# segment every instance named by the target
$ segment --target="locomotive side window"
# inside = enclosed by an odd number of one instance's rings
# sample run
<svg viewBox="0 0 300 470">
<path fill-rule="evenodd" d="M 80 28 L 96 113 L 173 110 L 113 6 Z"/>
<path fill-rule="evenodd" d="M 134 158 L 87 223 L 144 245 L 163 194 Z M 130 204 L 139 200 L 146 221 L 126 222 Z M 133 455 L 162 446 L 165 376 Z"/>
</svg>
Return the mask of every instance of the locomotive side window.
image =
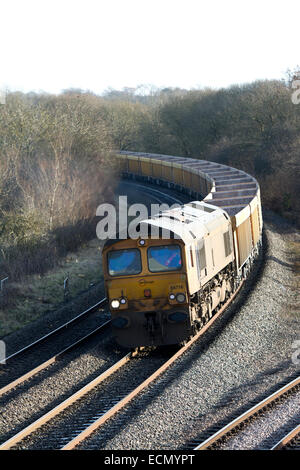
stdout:
<svg viewBox="0 0 300 470">
<path fill-rule="evenodd" d="M 190 253 L 191 263 L 191 267 L 194 267 L 193 254 L 192 246 L 190 246 Z"/>
<path fill-rule="evenodd" d="M 225 250 L 225 257 L 226 257 L 230 255 L 232 251 L 230 239 L 229 231 L 228 231 L 223 234 Z"/>
<path fill-rule="evenodd" d="M 126 249 L 120 250 L 112 251 L 108 253 L 108 270 L 110 275 L 112 276 L 137 274 L 141 272 L 142 268 L 140 251 L 137 249 Z"/>
<path fill-rule="evenodd" d="M 200 249 L 198 248 L 197 252 L 199 264 L 200 266 L 200 270 L 202 270 L 206 268 L 206 256 L 204 243 L 203 245 Z"/>
<path fill-rule="evenodd" d="M 148 248 L 148 263 L 149 271 L 154 272 L 172 271 L 181 269 L 182 266 L 181 253 L 180 247 L 177 245 L 168 245 L 164 246 L 154 246 Z"/>
</svg>

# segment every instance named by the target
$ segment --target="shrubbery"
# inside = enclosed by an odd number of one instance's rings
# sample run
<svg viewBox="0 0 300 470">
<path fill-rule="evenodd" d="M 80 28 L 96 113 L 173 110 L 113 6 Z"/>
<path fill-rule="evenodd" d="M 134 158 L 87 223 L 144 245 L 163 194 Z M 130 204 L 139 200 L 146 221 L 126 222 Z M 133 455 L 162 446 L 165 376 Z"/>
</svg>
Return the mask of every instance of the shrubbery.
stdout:
<svg viewBox="0 0 300 470">
<path fill-rule="evenodd" d="M 59 95 L 9 93 L 5 105 L 0 105 L 0 274 L 16 280 L 29 273 L 42 273 L 55 264 L 60 256 L 79 247 L 83 242 L 95 236 L 95 208 L 102 202 L 112 200 L 119 170 L 114 167 L 113 150 L 127 150 L 169 154 L 212 160 L 230 165 L 247 171 L 256 177 L 261 185 L 263 205 L 276 211 L 300 224 L 299 179 L 300 135 L 300 105 L 292 103 L 291 75 L 287 81 L 263 81 L 217 90 L 194 90 L 141 88 L 118 91 L 110 90 L 101 97 L 71 89 Z"/>
<path fill-rule="evenodd" d="M 113 198 L 117 172 L 112 157 L 112 149 L 113 145 L 106 122 L 103 117 L 103 106 L 98 98 L 90 94 L 68 92 L 59 96 L 12 93 L 6 97 L 6 104 L 0 106 L 0 272 L 2 277 L 9 276 L 10 280 L 20 280 L 25 274 L 42 273 L 54 266 L 60 256 L 79 247 L 84 241 L 95 237 L 95 216 L 97 205 Z"/>
<path fill-rule="evenodd" d="M 299 172 L 300 150 L 300 104 L 293 104 L 292 95 L 295 90 L 290 87 L 294 77 L 291 72 L 285 81 L 259 81 L 249 84 L 217 90 L 208 89 L 187 91 L 178 89 L 148 90 L 147 96 L 141 96 L 139 90 L 126 89 L 122 92 L 108 92 L 106 98 L 111 108 L 118 109 L 115 117 L 121 124 L 126 114 L 127 132 L 127 142 L 123 141 L 123 149 L 167 154 L 211 160 L 230 165 L 247 171 L 257 178 L 261 186 L 263 205 L 280 213 L 296 223 L 300 224 Z M 115 142 L 119 145 L 119 128 L 115 125 Z"/>
</svg>

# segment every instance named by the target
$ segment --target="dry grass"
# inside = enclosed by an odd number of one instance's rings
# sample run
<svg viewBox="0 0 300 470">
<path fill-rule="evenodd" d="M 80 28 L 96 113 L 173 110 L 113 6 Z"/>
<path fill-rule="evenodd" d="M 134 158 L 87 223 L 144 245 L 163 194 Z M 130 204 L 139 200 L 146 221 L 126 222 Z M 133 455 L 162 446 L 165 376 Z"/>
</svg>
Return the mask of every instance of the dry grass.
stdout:
<svg viewBox="0 0 300 470">
<path fill-rule="evenodd" d="M 64 279 L 69 276 L 69 299 L 73 298 L 77 295 L 102 279 L 102 259 L 101 257 L 102 245 L 99 239 L 94 239 L 85 245 L 75 253 L 70 253 L 64 258 L 62 258 L 58 266 L 50 270 L 44 275 L 35 275 L 27 276 L 26 281 L 7 284 L 7 295 L 4 297 L 0 306 L 0 338 L 32 321 L 47 311 L 55 309 L 64 302 Z"/>
</svg>

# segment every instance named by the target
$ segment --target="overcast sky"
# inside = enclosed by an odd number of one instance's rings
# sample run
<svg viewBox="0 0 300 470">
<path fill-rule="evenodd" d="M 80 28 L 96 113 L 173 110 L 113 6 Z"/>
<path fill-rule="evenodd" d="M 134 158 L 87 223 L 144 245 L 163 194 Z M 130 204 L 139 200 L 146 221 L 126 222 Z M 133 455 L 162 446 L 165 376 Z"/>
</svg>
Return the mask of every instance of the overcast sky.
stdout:
<svg viewBox="0 0 300 470">
<path fill-rule="evenodd" d="M 172 87 L 195 88 L 209 86 L 215 88 L 262 79 L 282 78 L 287 69 L 296 67 L 300 62 L 300 2 L 292 0 L 279 1 L 275 0 L 114 0 L 1 0 L 0 5 L 0 88 L 25 91 L 35 90 L 57 93 L 66 88 L 79 88 L 101 93 L 109 87 L 117 89 L 145 84 L 152 84 L 158 87 Z"/>
</svg>

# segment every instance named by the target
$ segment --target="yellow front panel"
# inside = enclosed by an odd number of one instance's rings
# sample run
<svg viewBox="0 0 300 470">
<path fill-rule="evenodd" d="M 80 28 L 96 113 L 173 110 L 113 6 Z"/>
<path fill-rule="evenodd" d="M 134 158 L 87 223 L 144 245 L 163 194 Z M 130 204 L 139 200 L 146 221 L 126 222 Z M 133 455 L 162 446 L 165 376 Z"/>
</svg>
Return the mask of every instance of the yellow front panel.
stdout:
<svg viewBox="0 0 300 470">
<path fill-rule="evenodd" d="M 139 246 L 137 240 L 130 239 L 126 239 L 114 244 L 113 248 L 108 250 L 103 249 L 103 263 L 105 282 L 108 296 L 110 300 L 127 297 L 128 303 L 119 309 L 131 307 L 143 310 L 153 304 L 153 299 L 161 299 L 160 306 L 164 305 L 169 306 L 168 295 L 172 292 L 176 294 L 180 292 L 186 293 L 186 284 L 185 259 L 183 246 L 180 242 L 182 261 L 182 268 L 177 271 L 158 272 L 156 273 L 148 271 L 148 264 L 147 251 L 150 246 L 173 245 L 175 240 L 168 240 L 150 239 L 146 241 L 146 246 L 142 247 Z M 122 249 L 129 249 L 132 248 L 138 248 L 141 255 L 142 269 L 141 273 L 134 275 L 115 276 L 110 276 L 107 269 L 107 258 L 110 251 Z M 145 289 L 151 289 L 151 297 L 146 299 L 145 295 Z M 139 305 L 135 304 L 141 300 L 143 302 Z"/>
<path fill-rule="evenodd" d="M 162 274 L 140 275 L 136 277 L 127 277 L 115 279 L 110 279 L 107 283 L 108 294 L 110 299 L 119 298 L 123 296 L 127 298 L 129 302 L 133 300 L 142 300 L 146 302 L 148 300 L 145 296 L 145 290 L 151 289 L 151 299 L 163 298 L 167 299 L 170 292 L 179 293 L 177 292 L 182 292 L 186 293 L 186 278 L 185 274 L 179 273 L 170 273 L 166 274 Z"/>
</svg>

